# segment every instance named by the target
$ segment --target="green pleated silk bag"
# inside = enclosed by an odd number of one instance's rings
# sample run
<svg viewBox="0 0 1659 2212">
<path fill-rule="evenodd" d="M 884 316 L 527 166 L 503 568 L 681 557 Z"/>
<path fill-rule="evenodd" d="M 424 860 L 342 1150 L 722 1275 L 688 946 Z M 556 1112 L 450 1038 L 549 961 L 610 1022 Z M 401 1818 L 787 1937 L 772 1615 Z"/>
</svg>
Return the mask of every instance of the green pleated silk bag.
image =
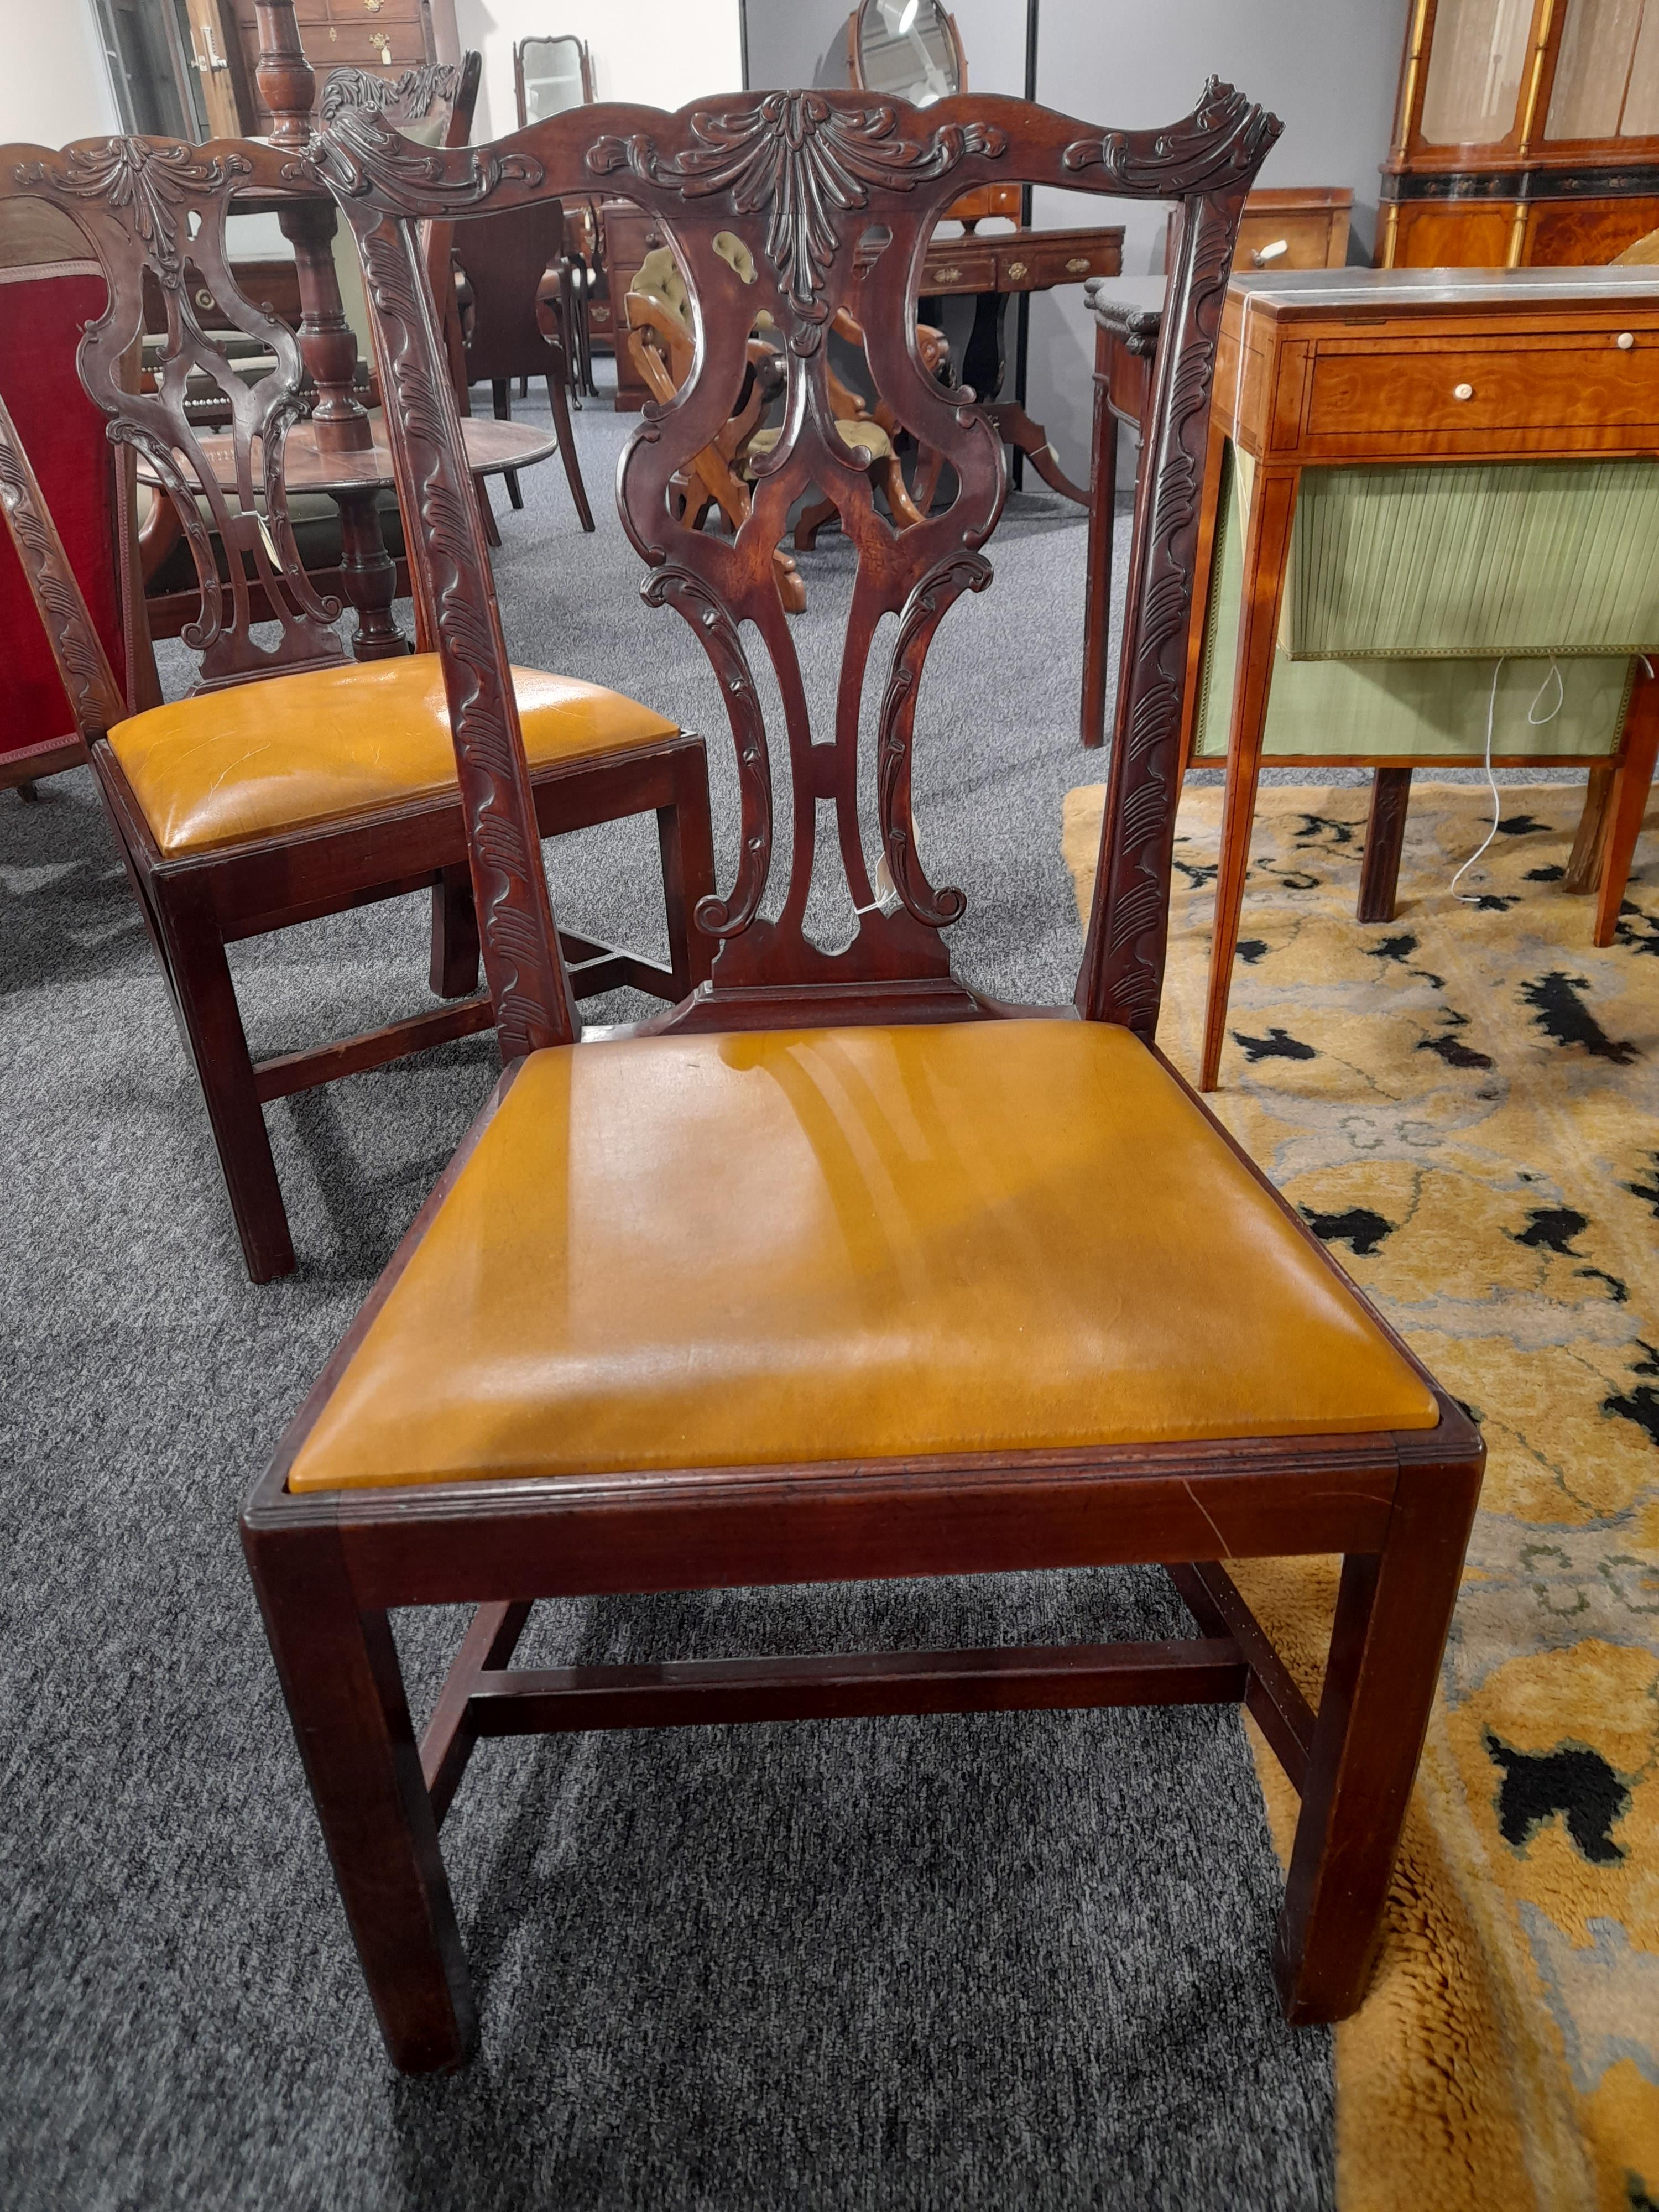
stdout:
<svg viewBox="0 0 1659 2212">
<path fill-rule="evenodd" d="M 1638 652 L 1659 646 L 1659 464 L 1642 462 L 1453 465 L 1304 472 L 1264 738 L 1265 756 L 1481 757 L 1496 658 L 1504 657 L 1493 720 L 1495 753 L 1605 759 L 1617 751 Z M 1216 759 L 1226 754 L 1242 591 L 1243 513 L 1254 468 L 1228 444 L 1225 453 L 1195 738 L 1197 756 Z M 1559 710 L 1551 672 L 1552 658 L 1561 675 Z"/>
</svg>

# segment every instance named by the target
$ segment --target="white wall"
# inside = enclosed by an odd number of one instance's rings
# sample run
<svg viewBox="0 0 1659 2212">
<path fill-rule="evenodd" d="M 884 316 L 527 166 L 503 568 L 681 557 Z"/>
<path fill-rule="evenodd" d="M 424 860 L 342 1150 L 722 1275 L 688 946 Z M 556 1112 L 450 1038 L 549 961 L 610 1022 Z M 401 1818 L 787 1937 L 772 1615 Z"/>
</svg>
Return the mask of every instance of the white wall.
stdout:
<svg viewBox="0 0 1659 2212">
<path fill-rule="evenodd" d="M 553 31 L 574 33 L 588 40 L 593 56 L 597 97 L 675 108 L 702 94 L 738 89 L 743 82 L 738 0 L 455 0 L 456 27 L 462 46 L 483 52 L 483 70 L 475 139 L 506 135 L 516 127 L 512 52 L 516 40 Z"/>
<path fill-rule="evenodd" d="M 1367 259 L 1374 240 L 1379 164 L 1387 152 L 1410 0 L 1166 0 L 1155 10 L 1139 0 L 1042 0 L 1036 95 L 1047 104 L 1113 127 L 1144 127 L 1174 121 L 1191 110 L 1206 76 L 1216 73 L 1273 109 L 1287 126 L 1262 172 L 1264 185 L 1348 185 L 1355 191 L 1354 231 Z M 1048 429 L 1064 465 L 1079 476 L 1087 462 L 1093 332 L 1078 290 L 1069 289 L 1033 297 L 1027 404 Z M 1082 196 L 1040 191 L 1034 213 L 1039 223 L 1124 222 L 1126 275 L 1162 270 L 1164 214 Z"/>
<path fill-rule="evenodd" d="M 31 142 L 57 148 L 73 139 L 114 132 L 121 127 L 88 0 L 0 0 L 0 51 L 5 65 L 0 75 L 0 143 Z"/>
</svg>

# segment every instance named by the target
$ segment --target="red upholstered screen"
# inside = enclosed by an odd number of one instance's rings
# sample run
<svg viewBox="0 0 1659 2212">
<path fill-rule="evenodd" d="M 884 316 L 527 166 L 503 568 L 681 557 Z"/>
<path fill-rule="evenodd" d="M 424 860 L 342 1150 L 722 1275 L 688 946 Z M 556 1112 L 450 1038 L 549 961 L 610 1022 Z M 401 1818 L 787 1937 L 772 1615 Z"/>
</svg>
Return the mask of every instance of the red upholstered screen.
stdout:
<svg viewBox="0 0 1659 2212">
<path fill-rule="evenodd" d="M 125 681 L 118 599 L 113 453 L 105 434 L 105 418 L 87 397 L 78 380 L 74 357 L 82 325 L 102 314 L 107 299 L 104 281 L 93 263 L 58 263 L 0 270 L 0 386 L 117 676 Z M 73 740 L 72 714 L 9 534 L 0 529 L 0 781 L 16 772 L 19 755 Z"/>
</svg>

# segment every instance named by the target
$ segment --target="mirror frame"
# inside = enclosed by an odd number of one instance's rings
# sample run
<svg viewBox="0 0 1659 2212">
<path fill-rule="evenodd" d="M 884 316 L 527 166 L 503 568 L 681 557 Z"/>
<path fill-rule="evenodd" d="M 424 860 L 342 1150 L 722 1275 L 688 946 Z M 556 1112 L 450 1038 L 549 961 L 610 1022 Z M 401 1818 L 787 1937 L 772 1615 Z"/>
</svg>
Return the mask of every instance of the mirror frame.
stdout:
<svg viewBox="0 0 1659 2212">
<path fill-rule="evenodd" d="M 867 90 L 862 72 L 859 32 L 862 20 L 878 3 L 878 0 L 861 0 L 848 16 L 847 30 L 848 77 L 853 89 Z M 957 94 L 969 90 L 964 47 L 953 14 L 939 0 L 933 1 L 954 55 L 957 79 Z"/>
<path fill-rule="evenodd" d="M 570 42 L 578 47 L 582 98 L 580 105 L 594 104 L 596 97 L 591 52 L 587 41 L 575 34 L 547 33 L 527 35 L 515 41 L 513 50 L 515 99 L 518 128 L 526 128 L 528 121 L 526 96 L 524 56 L 526 46 Z"/>
</svg>

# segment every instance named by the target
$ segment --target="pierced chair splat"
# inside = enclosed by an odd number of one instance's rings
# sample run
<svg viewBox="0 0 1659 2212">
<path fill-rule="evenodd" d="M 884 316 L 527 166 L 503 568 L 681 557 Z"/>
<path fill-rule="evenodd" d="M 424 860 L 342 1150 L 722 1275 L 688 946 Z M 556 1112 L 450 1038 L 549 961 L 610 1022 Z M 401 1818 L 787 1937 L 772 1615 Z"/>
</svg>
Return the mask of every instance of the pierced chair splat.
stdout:
<svg viewBox="0 0 1659 2212">
<path fill-rule="evenodd" d="M 466 823 L 478 849 L 483 951 L 513 1066 L 246 1504 L 244 1544 L 347 1915 L 393 2061 L 415 2071 L 464 2064 L 477 2025 L 437 1832 L 476 1742 L 501 1732 L 1121 1703 L 1245 1701 L 1303 1796 L 1274 1962 L 1291 2021 L 1340 2018 L 1364 1996 L 1480 1482 L 1480 1439 L 1156 1050 L 1194 545 L 1217 324 L 1244 197 L 1279 126 L 1216 83 L 1169 130 L 1116 134 L 1014 100 L 950 98 L 924 110 L 850 94 L 774 94 L 666 112 L 602 106 L 434 163 L 383 130 L 343 124 L 319 156 L 362 242 L 397 403 L 399 469 L 427 542 Z M 721 946 L 709 985 L 631 1033 L 579 1044 L 532 825 L 518 713 L 477 517 L 463 494 L 459 427 L 417 276 L 416 223 L 447 206 L 509 207 L 621 183 L 672 238 L 696 301 L 699 346 L 687 382 L 630 440 L 619 478 L 624 520 L 649 570 L 645 595 L 690 620 L 721 680 L 738 758 L 743 826 L 734 881 L 698 912 Z M 953 198 L 1002 181 L 1175 202 L 1180 220 L 1123 656 L 1127 696 L 1076 1004 L 1015 1011 L 955 978 L 939 934 L 965 902 L 922 874 L 909 812 L 909 756 L 926 649 L 956 598 L 985 586 L 1005 469 L 995 428 L 930 378 L 915 344 L 915 296 L 928 231 Z M 513 1651 L 538 1597 L 1057 1569 L 1133 1560 L 1167 1563 L 1199 1634 L 1172 1642 L 515 1671 Z M 835 501 L 859 569 L 827 729 L 817 735 L 772 560 L 789 504 L 814 488 Z M 879 399 L 950 465 L 951 505 L 897 531 L 836 428 L 823 340 L 840 308 L 856 318 Z M 697 531 L 675 485 L 734 413 L 757 306 L 784 339 L 785 421 L 732 541 Z M 1335 1552 L 1346 1557 L 1326 1684 L 1310 1711 L 1220 1562 L 1240 1555 Z M 387 1608 L 459 1602 L 478 1607 L 417 1754 Z M 829 950 L 806 927 L 819 806 L 830 813 L 857 929 Z M 771 911 L 775 789 L 750 641 L 773 663 L 793 846 Z M 860 762 L 860 709 L 878 621 L 895 616 L 872 761 Z M 714 241 L 727 232 L 755 258 L 752 294 Z M 862 270 L 860 242 L 878 225 L 889 242 Z"/>
<path fill-rule="evenodd" d="M 0 198 L 35 197 L 68 216 L 89 241 L 107 290 L 107 309 L 88 326 L 77 357 L 82 380 L 118 447 L 135 449 L 172 501 L 194 562 L 199 607 L 182 636 L 200 658 L 198 683 L 188 696 L 156 705 L 138 689 L 148 657 L 131 653 L 129 690 L 117 684 L 11 418 L 0 410 L 0 477 L 7 522 L 63 677 L 199 1079 L 249 1273 L 263 1281 L 296 1264 L 263 1111 L 268 1102 L 495 1025 L 498 1003 L 480 991 L 473 880 L 441 663 L 433 651 L 358 665 L 348 660 L 336 630 L 340 602 L 320 597 L 302 564 L 288 510 L 287 448 L 305 414 L 309 391 L 295 332 L 241 295 L 225 255 L 226 221 L 240 192 L 279 198 L 293 157 L 251 141 L 190 146 L 140 137 L 0 150 Z M 702 741 L 630 698 L 574 679 L 520 668 L 513 673 L 527 743 L 526 818 L 539 838 L 645 811 L 657 815 L 671 950 L 667 963 L 567 934 L 562 949 L 577 997 L 628 985 L 677 1002 L 708 972 L 709 945 L 690 917 L 714 886 Z M 432 896 L 431 989 L 447 1004 L 339 1042 L 253 1062 L 225 957 L 228 943 L 429 886 Z M 166 338 L 151 389 L 130 390 L 147 285 L 166 305 Z M 271 362 L 255 380 L 198 315 L 202 295 Z M 210 441 L 186 410 L 192 380 L 222 393 L 229 428 Z M 422 634 L 435 635 L 431 585 L 416 556 Z M 137 574 L 121 574 L 129 624 L 143 619 Z"/>
</svg>

